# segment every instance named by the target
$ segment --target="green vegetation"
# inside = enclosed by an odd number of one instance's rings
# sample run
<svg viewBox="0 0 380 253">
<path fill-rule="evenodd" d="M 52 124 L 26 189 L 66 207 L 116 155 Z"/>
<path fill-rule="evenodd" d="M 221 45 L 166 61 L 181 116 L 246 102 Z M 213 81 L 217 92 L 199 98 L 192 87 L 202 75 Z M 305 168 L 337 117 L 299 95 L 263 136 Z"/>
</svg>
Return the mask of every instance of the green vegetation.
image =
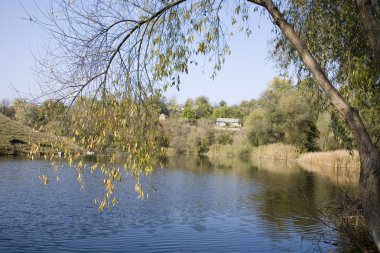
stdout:
<svg viewBox="0 0 380 253">
<path fill-rule="evenodd" d="M 95 102 L 88 106 L 87 115 L 73 120 L 74 137 L 84 148 L 103 150 L 109 142 L 127 152 L 131 158 L 125 165 L 126 170 L 132 169 L 137 181 L 136 190 L 143 197 L 140 175 L 151 171 L 151 162 L 154 155 L 159 153 L 161 130 L 157 125 L 157 108 L 152 101 L 155 95 L 170 86 L 180 87 L 180 74 L 188 73 L 189 64 L 195 64 L 202 55 L 213 64 L 212 78 L 219 71 L 230 51 L 226 38 L 230 33 L 226 24 L 230 23 L 249 36 L 250 13 L 264 10 L 275 25 L 273 55 L 283 67 L 295 70 L 299 77 L 299 83 L 306 82 L 317 96 L 320 107 L 307 107 L 308 95 L 305 100 L 289 84 L 275 85 L 272 96 L 271 91 L 265 95 L 271 103 L 262 102 L 252 116 L 238 140 L 248 137 L 251 145 L 272 144 L 280 141 L 295 145 L 303 150 L 318 150 L 317 111 L 335 111 L 330 114 L 334 134 L 338 141 L 359 151 L 361 163 L 361 176 L 362 204 L 370 232 L 380 248 L 380 149 L 375 145 L 379 135 L 380 29 L 380 9 L 378 3 L 372 0 L 341 1 L 335 0 L 307 1 L 291 0 L 287 1 L 271 0 L 225 1 L 202 0 L 196 1 L 138 1 L 124 1 L 110 2 L 101 0 L 86 4 L 80 1 L 69 2 L 57 5 L 57 12 L 47 12 L 42 16 L 48 20 L 29 19 L 45 27 L 62 47 L 48 55 L 48 59 L 42 60 L 47 82 L 50 87 L 58 87 L 72 103 L 84 97 Z M 189 103 L 184 114 L 189 124 L 214 114 L 203 98 L 196 107 Z M 195 135 L 188 137 L 194 153 L 206 152 L 211 139 L 207 132 L 203 135 L 197 130 Z M 110 197 L 113 191 L 113 181 L 119 178 L 117 171 L 111 169 L 112 173 L 105 171 L 107 196 L 100 206 L 110 205 Z M 231 22 L 224 22 L 221 13 L 226 13 Z M 285 97 L 277 95 L 284 90 Z M 327 99 L 331 106 L 326 106 Z"/>
<path fill-rule="evenodd" d="M 380 88 L 379 84 L 380 70 L 380 37 L 379 32 L 380 10 L 378 1 L 366 1 L 358 0 L 354 1 L 322 0 L 313 5 L 300 1 L 291 1 L 287 6 L 287 16 L 292 22 L 300 37 L 306 44 L 329 77 L 330 81 L 338 88 L 339 92 L 352 106 L 360 111 L 360 115 L 374 141 L 380 136 L 379 122 L 380 118 Z M 281 35 L 275 37 L 273 41 L 274 46 L 273 56 L 284 69 L 295 68 L 302 73 L 303 77 L 311 77 L 310 72 L 303 72 L 305 66 L 298 55 L 285 36 Z M 339 119 L 335 122 L 339 127 L 343 138 L 351 137 L 346 124 Z M 316 81 L 310 78 L 309 86 L 314 88 L 317 93 L 322 93 L 316 87 Z M 324 97 L 320 96 L 319 103 L 324 107 L 328 106 Z M 371 26 L 375 26 L 372 30 Z"/>
<path fill-rule="evenodd" d="M 311 151 L 326 151 L 335 149 L 345 145 L 334 133 L 331 113 L 327 110 L 319 112 L 312 102 L 314 98 L 305 85 L 294 86 L 289 80 L 275 77 L 258 100 L 244 101 L 238 105 L 229 106 L 226 102 L 222 101 L 215 105 L 211 104 L 207 97 L 201 96 L 194 100 L 188 99 L 183 107 L 177 104 L 175 100 L 168 100 L 159 93 L 145 102 L 149 110 L 150 117 L 155 118 L 154 126 L 156 135 L 152 140 L 163 153 L 159 155 L 170 154 L 205 155 L 216 156 L 268 158 L 292 160 L 302 152 Z M 57 134 L 76 141 L 80 145 L 99 154 L 128 153 L 128 146 L 123 143 L 126 136 L 131 136 L 132 128 L 126 129 L 127 125 L 148 124 L 137 119 L 139 111 L 128 114 L 134 117 L 129 117 L 123 106 L 130 106 L 131 101 L 126 99 L 120 101 L 111 96 L 102 101 L 83 98 L 79 99 L 69 107 L 58 101 L 48 100 L 40 104 L 29 103 L 22 100 L 15 100 L 11 105 L 8 101 L 3 103 L 3 113 L 14 112 L 11 116 L 21 125 L 32 127 L 40 132 L 49 133 L 52 129 Z M 244 125 L 240 128 L 217 127 L 215 122 L 216 118 L 221 117 L 237 117 Z M 114 110 L 114 114 L 109 114 L 104 108 L 105 104 L 118 104 L 118 110 Z M 109 128 L 101 130 L 105 126 L 97 126 L 96 121 L 100 118 L 108 119 L 104 122 Z M 167 115 L 160 120 L 159 114 Z"/>
<path fill-rule="evenodd" d="M 274 78 L 270 85 L 258 101 L 258 105 L 256 109 L 251 112 L 245 124 L 247 129 L 248 134 L 247 138 L 253 146 L 257 146 L 262 145 L 281 142 L 287 144 L 292 144 L 306 151 L 313 151 L 318 149 L 316 142 L 319 135 L 316 125 L 317 111 L 308 102 L 309 98 L 304 96 L 301 90 L 293 87 L 290 81 L 278 78 Z"/>
<path fill-rule="evenodd" d="M 34 153 L 39 154 L 56 154 L 58 150 L 56 150 L 52 144 L 58 141 L 64 143 L 68 148 L 67 152 L 80 152 L 81 150 L 79 147 L 66 139 L 62 138 L 57 139 L 57 137 L 46 133 L 36 132 L 31 128 L 27 126 L 23 125 L 18 122 L 8 118 L 0 113 L 0 154 L 5 155 L 28 155 Z M 58 151 L 64 152 L 64 150 L 60 150 Z"/>
<path fill-rule="evenodd" d="M 0 113 L 0 126 L 1 124 L 0 133 L 0 154 L 6 154 L 11 155 L 18 154 L 22 154 L 27 155 L 31 150 L 31 143 L 39 143 L 39 140 L 42 139 L 42 134 L 36 133 L 32 131 L 32 129 L 17 122 L 8 118 Z"/>
</svg>

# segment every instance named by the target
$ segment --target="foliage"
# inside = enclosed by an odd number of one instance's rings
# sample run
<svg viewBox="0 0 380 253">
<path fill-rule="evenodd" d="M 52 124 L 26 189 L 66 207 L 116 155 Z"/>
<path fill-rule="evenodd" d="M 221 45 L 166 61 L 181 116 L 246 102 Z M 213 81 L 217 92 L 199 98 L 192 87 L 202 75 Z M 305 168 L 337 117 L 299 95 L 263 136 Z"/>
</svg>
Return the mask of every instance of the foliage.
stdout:
<svg viewBox="0 0 380 253">
<path fill-rule="evenodd" d="M 219 105 L 219 107 L 214 108 L 212 116 L 214 118 L 237 118 L 242 119 L 244 115 L 246 115 L 248 114 L 244 114 L 243 110 L 244 102 L 243 102 L 239 105 L 229 106 L 223 101 L 221 101 Z"/>
<path fill-rule="evenodd" d="M 201 96 L 195 99 L 194 108 L 197 120 L 198 119 L 204 118 L 208 118 L 212 115 L 213 111 L 213 108 L 211 104 L 209 102 L 208 98 L 204 97 L 205 96 Z"/>
<path fill-rule="evenodd" d="M 81 148 L 76 145 L 72 142 L 66 138 L 57 138 L 57 136 L 46 133 L 35 131 L 31 128 L 27 126 L 23 125 L 16 121 L 4 116 L 5 115 L 0 115 L 0 154 L 7 155 L 30 155 L 30 159 L 37 155 L 38 156 L 44 156 L 49 157 L 59 151 L 52 145 L 58 141 L 64 143 L 70 153 L 76 153 L 81 151 Z"/>
<path fill-rule="evenodd" d="M 191 100 L 193 99 L 188 99 L 185 103 L 184 109 L 182 113 L 182 117 L 187 120 L 194 123 L 196 121 L 200 119 L 209 118 L 212 114 L 214 109 L 212 105 L 209 102 L 208 98 L 204 96 L 200 96 L 195 99 L 195 101 Z"/>
<path fill-rule="evenodd" d="M 153 155 L 158 153 L 157 109 L 152 109 L 151 97 L 159 90 L 180 85 L 180 74 L 188 72 L 189 64 L 195 64 L 200 54 L 213 63 L 212 78 L 220 70 L 225 58 L 231 52 L 225 39 L 228 35 L 221 14 L 222 8 L 229 7 L 224 13 L 249 36 L 250 30 L 246 28 L 250 13 L 248 1 L 222 1 L 206 0 L 192 1 L 178 0 L 169 1 L 99 0 L 94 2 L 76 1 L 64 1 L 56 4 L 58 9 L 46 13 L 47 21 L 36 20 L 49 31 L 58 42 L 59 48 L 54 48 L 46 61 L 41 60 L 43 78 L 55 91 L 62 91 L 71 105 L 82 96 L 94 101 L 87 112 L 92 124 L 80 119 L 73 120 L 75 140 L 88 148 L 103 151 L 107 142 L 126 150 L 130 159 L 124 167 L 136 177 L 136 191 L 143 197 L 140 174 L 151 171 L 150 163 Z M 295 28 L 319 61 L 323 62 L 323 67 L 328 76 L 333 78 L 343 94 L 355 94 L 352 103 L 362 108 L 375 108 L 374 112 L 378 111 L 378 83 L 372 81 L 379 80 L 375 62 L 367 52 L 368 48 L 360 26 L 357 12 L 350 1 L 275 1 L 285 10 L 286 18 L 295 24 Z M 258 110 L 247 126 L 254 126 L 254 117 L 263 117 L 264 129 L 253 129 L 250 136 L 253 143 L 272 143 L 278 140 L 296 144 L 306 150 L 315 149 L 316 129 L 314 122 L 316 116 L 303 98 L 297 100 L 296 91 L 288 84 L 278 86 L 274 85 L 254 110 Z M 280 36 L 275 51 L 299 68 L 301 77 L 307 76 L 294 48 Z M 110 198 L 114 188 L 113 181 L 119 179 L 118 167 L 108 170 L 102 169 L 105 175 L 104 183 L 106 195 L 99 208 L 115 203 Z M 197 152 L 205 151 L 212 138 L 206 131 L 190 135 L 187 145 Z M 212 113 L 203 102 L 197 114 L 196 108 L 189 108 L 186 118 L 199 119 Z M 356 79 L 364 80 L 358 85 L 343 86 L 342 82 Z M 255 4 L 267 7 L 272 1 L 250 0 Z M 369 113 L 367 122 L 378 122 L 376 113 Z M 280 14 L 272 20 L 279 26 Z M 363 91 L 367 100 L 363 102 L 359 96 Z M 78 163 L 78 172 L 83 167 L 83 163 Z M 114 164 L 111 155 L 109 164 Z M 376 129 L 372 129 L 372 134 L 376 135 Z M 364 129 L 360 123 L 358 128 Z M 272 8 L 272 13 L 278 8 Z M 295 114 L 296 120 L 291 119 Z"/>
<path fill-rule="evenodd" d="M 284 79 L 274 78 L 267 90 L 264 93 L 259 101 L 259 105 L 257 109 L 253 110 L 246 120 L 245 129 L 248 133 L 248 137 L 252 145 L 256 146 L 281 142 L 287 144 L 292 144 L 304 150 L 308 151 L 317 150 L 316 142 L 318 135 L 318 131 L 315 125 L 315 113 L 309 104 L 306 98 L 301 95 L 300 92 L 292 87 L 290 82 Z"/>
<path fill-rule="evenodd" d="M 299 34 L 322 66 L 329 78 L 349 103 L 360 111 L 360 115 L 364 121 L 369 132 L 374 140 L 380 135 L 379 122 L 380 116 L 378 112 L 380 108 L 380 69 L 379 59 L 375 56 L 370 44 L 357 1 L 321 0 L 310 3 L 306 1 L 292 0 L 285 3 L 286 15 L 287 19 L 291 20 Z M 273 55 L 284 69 L 296 68 L 301 79 L 311 75 L 300 60 L 298 54 L 282 34 L 278 33 L 273 42 L 274 46 Z M 342 121 L 333 119 L 333 125 L 337 128 L 336 135 L 346 143 L 350 142 L 347 128 Z M 378 26 L 380 26 L 380 9 L 374 6 L 372 10 Z M 376 1 L 372 1 L 375 6 Z"/>
<path fill-rule="evenodd" d="M 318 114 L 318 118 L 316 122 L 316 126 L 320 134 L 320 135 L 317 141 L 318 147 L 320 147 L 320 149 L 325 151 L 337 149 L 338 145 L 338 143 L 335 137 L 334 136 L 332 129 L 331 115 L 327 112 L 324 112 L 319 115 Z"/>
<path fill-rule="evenodd" d="M 45 118 L 40 107 L 35 104 L 26 102 L 26 101 L 19 99 L 18 99 L 14 101 L 13 106 L 15 110 L 15 119 L 22 124 L 30 127 L 34 127 L 37 129 L 42 125 L 46 122 L 44 122 Z"/>
<path fill-rule="evenodd" d="M 175 154 L 191 154 L 200 155 L 205 154 L 209 150 L 209 146 L 215 142 L 215 135 L 213 127 L 213 122 L 209 120 L 205 119 L 200 120 L 195 124 L 189 124 L 189 122 L 172 118 L 167 122 L 165 124 L 165 128 L 164 132 L 169 132 L 168 137 L 170 141 L 170 146 L 173 150 Z"/>
<path fill-rule="evenodd" d="M 197 118 L 195 110 L 193 108 L 193 101 L 192 99 L 188 99 L 185 104 L 184 109 L 182 113 L 182 117 L 190 122 L 195 122 Z"/>
<path fill-rule="evenodd" d="M 198 127 L 193 130 L 189 134 L 186 145 L 187 145 L 187 149 L 190 153 L 194 154 L 201 155 L 208 152 L 209 150 L 209 146 L 213 143 L 214 139 L 213 125 L 211 121 L 207 120 L 202 120 L 198 122 Z"/>
<path fill-rule="evenodd" d="M 181 121 L 175 118 L 169 118 L 169 119 L 165 124 L 165 132 L 169 132 L 170 140 L 170 142 L 169 147 L 173 149 L 175 154 L 185 154 L 187 151 L 187 147 L 186 145 L 187 141 L 187 137 L 189 133 L 191 130 L 191 126 L 185 122 Z"/>
<path fill-rule="evenodd" d="M 15 111 L 13 107 L 7 99 L 2 99 L 0 102 L 0 113 L 8 117 L 13 119 L 15 115 Z"/>
</svg>

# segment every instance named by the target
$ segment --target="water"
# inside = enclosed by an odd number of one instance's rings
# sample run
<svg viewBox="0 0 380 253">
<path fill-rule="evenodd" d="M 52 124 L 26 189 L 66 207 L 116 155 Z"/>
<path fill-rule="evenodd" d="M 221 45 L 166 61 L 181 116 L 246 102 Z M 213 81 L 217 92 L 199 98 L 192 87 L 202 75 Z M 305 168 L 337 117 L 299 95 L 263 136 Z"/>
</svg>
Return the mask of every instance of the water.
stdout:
<svg viewBox="0 0 380 253">
<path fill-rule="evenodd" d="M 127 177 L 117 186 L 116 195 L 119 201 L 118 205 L 110 210 L 99 213 L 93 200 L 103 194 L 102 175 L 85 170 L 84 185 L 78 184 L 76 171 L 65 166 L 56 172 L 46 161 L 33 161 L 7 158 L 0 160 L 0 252 L 315 252 L 332 250 L 344 252 L 344 249 L 318 240 L 320 233 L 326 231 L 326 227 L 319 221 L 317 209 L 337 193 L 338 187 L 331 179 L 287 165 L 277 164 L 265 168 L 255 166 L 249 162 L 242 162 L 237 160 L 217 161 L 178 158 L 169 160 L 165 168 L 155 170 L 144 182 L 147 199 L 139 200 L 133 189 L 133 180 Z M 51 182 L 47 185 L 42 184 L 38 177 L 43 174 L 47 175 Z M 339 239 L 339 234 L 332 235 Z"/>
</svg>

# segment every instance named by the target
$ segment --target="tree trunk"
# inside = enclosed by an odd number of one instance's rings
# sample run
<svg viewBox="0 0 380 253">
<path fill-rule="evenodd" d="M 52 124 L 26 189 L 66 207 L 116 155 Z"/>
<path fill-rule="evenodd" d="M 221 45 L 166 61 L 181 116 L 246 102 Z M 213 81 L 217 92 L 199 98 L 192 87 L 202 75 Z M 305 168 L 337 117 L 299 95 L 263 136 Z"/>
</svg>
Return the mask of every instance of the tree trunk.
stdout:
<svg viewBox="0 0 380 253">
<path fill-rule="evenodd" d="M 373 239 L 379 251 L 380 251 L 380 185 L 380 153 L 378 147 L 375 151 L 364 155 L 360 154 L 360 169 L 361 167 L 360 176 L 360 181 L 361 199 L 365 220 L 366 218 L 367 225 Z"/>
<path fill-rule="evenodd" d="M 314 76 L 319 86 L 347 123 L 356 142 L 357 142 L 361 165 L 360 168 L 360 186 L 363 209 L 365 218 L 372 237 L 380 251 L 380 151 L 372 141 L 369 134 L 360 117 L 357 111 L 349 105 L 332 84 L 327 77 L 323 69 L 313 56 L 304 42 L 300 38 L 291 25 L 286 20 L 274 4 L 272 0 L 247 0 L 264 7 L 270 14 L 276 24 L 298 52 L 303 62 Z"/>
</svg>

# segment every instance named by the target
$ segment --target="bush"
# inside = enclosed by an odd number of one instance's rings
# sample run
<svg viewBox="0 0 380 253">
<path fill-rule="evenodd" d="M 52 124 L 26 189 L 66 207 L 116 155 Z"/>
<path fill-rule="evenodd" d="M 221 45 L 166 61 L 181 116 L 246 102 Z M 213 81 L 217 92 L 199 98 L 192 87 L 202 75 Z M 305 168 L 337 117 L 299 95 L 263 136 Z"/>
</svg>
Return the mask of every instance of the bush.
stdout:
<svg viewBox="0 0 380 253">
<path fill-rule="evenodd" d="M 370 236 L 369 232 L 364 219 L 361 203 L 358 197 L 352 197 L 345 193 L 341 193 L 332 201 L 326 204 L 320 211 L 322 217 L 321 221 L 326 225 L 327 229 L 319 235 L 321 240 L 333 243 L 347 244 L 347 247 L 352 248 L 350 252 L 377 252 L 376 247 Z M 332 236 L 329 235 L 333 233 L 338 230 L 340 234 L 343 235 L 343 241 L 331 241 Z M 327 221 L 332 221 L 328 223 Z"/>
</svg>

